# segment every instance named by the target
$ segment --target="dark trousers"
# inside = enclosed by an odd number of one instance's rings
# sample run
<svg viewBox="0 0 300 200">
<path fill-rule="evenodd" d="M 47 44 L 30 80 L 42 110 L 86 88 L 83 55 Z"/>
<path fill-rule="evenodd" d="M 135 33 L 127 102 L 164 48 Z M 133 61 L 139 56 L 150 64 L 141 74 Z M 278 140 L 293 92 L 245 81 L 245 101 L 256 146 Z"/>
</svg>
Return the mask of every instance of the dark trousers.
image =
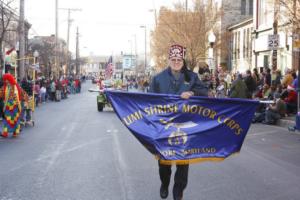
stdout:
<svg viewBox="0 0 300 200">
<path fill-rule="evenodd" d="M 184 189 L 186 188 L 188 180 L 188 173 L 189 165 L 176 165 L 176 171 L 174 179 L 173 196 L 182 196 L 183 192 Z M 171 172 L 172 172 L 171 167 L 173 166 L 169 165 L 163 165 L 158 162 L 159 166 L 159 173 L 161 182 L 164 187 L 168 187 L 170 182 Z"/>
</svg>

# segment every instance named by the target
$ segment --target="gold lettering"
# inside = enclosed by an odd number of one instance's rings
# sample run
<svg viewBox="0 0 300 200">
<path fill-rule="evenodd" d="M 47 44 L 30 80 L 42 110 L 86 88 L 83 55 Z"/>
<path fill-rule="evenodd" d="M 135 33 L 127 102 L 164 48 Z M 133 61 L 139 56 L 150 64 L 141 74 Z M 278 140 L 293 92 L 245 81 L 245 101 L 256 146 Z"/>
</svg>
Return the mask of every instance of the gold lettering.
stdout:
<svg viewBox="0 0 300 200">
<path fill-rule="evenodd" d="M 198 108 L 196 105 L 193 105 L 193 107 L 192 105 L 189 111 L 189 112 L 193 113 L 193 114 L 197 112 Z"/>
<path fill-rule="evenodd" d="M 167 156 L 175 156 L 176 154 L 175 150 L 168 150 L 160 152 L 162 155 Z"/>
<path fill-rule="evenodd" d="M 229 119 L 230 121 L 230 118 L 226 118 L 224 121 L 225 124 Z"/>
<path fill-rule="evenodd" d="M 217 113 L 215 111 L 211 111 L 211 113 L 209 117 L 209 118 L 214 119 Z"/>
<path fill-rule="evenodd" d="M 203 116 L 206 117 L 210 115 L 211 111 L 210 109 L 206 108 L 203 110 Z"/>
<path fill-rule="evenodd" d="M 158 105 L 156 106 L 157 110 L 157 113 L 160 114 L 162 113 L 163 106 L 162 105 Z"/>
<path fill-rule="evenodd" d="M 199 109 L 198 113 L 200 116 L 203 109 L 203 107 L 201 106 L 198 107 Z"/>
<path fill-rule="evenodd" d="M 183 109 L 182 110 L 184 113 L 189 112 L 189 105 L 183 105 Z"/>
<path fill-rule="evenodd" d="M 174 112 L 178 112 L 178 105 L 173 105 Z"/>
<path fill-rule="evenodd" d="M 236 123 L 235 122 L 234 120 L 230 120 L 227 124 L 227 126 L 231 128 L 232 130 L 232 126 Z"/>
<path fill-rule="evenodd" d="M 238 128 L 240 129 L 236 130 L 236 135 L 240 135 L 243 130 L 242 128 Z"/>
<path fill-rule="evenodd" d="M 149 110 L 150 109 L 146 107 L 145 109 L 144 107 L 144 112 L 147 113 L 145 114 L 149 116 L 151 114 Z"/>
<path fill-rule="evenodd" d="M 232 129 L 239 129 L 240 128 L 239 124 L 235 123 L 233 127 L 230 128 Z"/>
<path fill-rule="evenodd" d="M 132 121 L 137 121 L 139 119 L 137 117 L 139 116 L 136 116 L 136 113 L 134 113 L 129 116 L 130 117 Z"/>
<path fill-rule="evenodd" d="M 181 154 L 188 155 L 194 154 L 207 153 L 214 153 L 216 152 L 216 148 L 212 147 L 208 147 L 206 148 L 197 148 L 187 149 L 180 151 L 183 153 Z"/>
<path fill-rule="evenodd" d="M 155 105 L 153 109 L 153 114 L 157 114 L 158 112 L 157 107 Z"/>
<path fill-rule="evenodd" d="M 221 123 L 222 123 L 221 119 L 222 120 L 221 118 L 226 116 L 221 115 L 223 116 L 219 116 L 218 118 L 218 122 Z"/>
<path fill-rule="evenodd" d="M 123 121 L 128 127 L 132 122 L 129 117 L 125 117 L 127 118 L 123 118 Z M 127 120 L 128 120 L 128 121 L 127 122 Z"/>
</svg>

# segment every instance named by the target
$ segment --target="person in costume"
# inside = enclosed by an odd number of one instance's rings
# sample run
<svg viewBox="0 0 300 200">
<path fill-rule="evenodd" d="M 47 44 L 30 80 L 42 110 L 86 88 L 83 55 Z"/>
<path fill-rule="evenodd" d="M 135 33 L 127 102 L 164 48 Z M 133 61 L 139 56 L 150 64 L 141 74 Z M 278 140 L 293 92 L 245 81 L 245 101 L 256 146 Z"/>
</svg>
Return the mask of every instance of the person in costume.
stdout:
<svg viewBox="0 0 300 200">
<path fill-rule="evenodd" d="M 155 93 L 172 94 L 176 94 L 180 95 L 184 99 L 189 99 L 192 95 L 201 96 L 208 96 L 208 89 L 199 79 L 197 74 L 189 70 L 187 67 L 184 59 L 186 50 L 183 46 L 176 44 L 170 47 L 169 52 L 169 64 L 167 68 L 160 73 L 153 77 L 150 86 L 149 92 Z M 188 174 L 189 164 L 183 165 L 176 165 L 177 170 L 176 171 L 174 179 L 173 194 L 174 200 L 181 200 L 183 196 L 183 192 L 187 185 L 188 179 Z M 160 196 L 164 199 L 168 197 L 168 189 L 170 181 L 171 173 L 171 165 L 165 165 L 159 159 L 158 163 L 159 167 L 159 174 L 161 182 L 160 192 Z"/>
<path fill-rule="evenodd" d="M 21 106 L 21 101 L 25 100 L 26 102 L 28 99 L 27 95 L 24 91 L 17 83 L 15 79 L 12 75 L 7 73 L 3 75 L 3 87 L 1 87 L 0 92 L 0 96 L 3 100 L 4 104 L 3 113 L 4 111 L 3 127 L 1 136 L 4 137 L 8 137 L 8 133 L 12 133 L 14 138 L 15 137 L 20 133 L 20 124 L 22 107 Z"/>
</svg>

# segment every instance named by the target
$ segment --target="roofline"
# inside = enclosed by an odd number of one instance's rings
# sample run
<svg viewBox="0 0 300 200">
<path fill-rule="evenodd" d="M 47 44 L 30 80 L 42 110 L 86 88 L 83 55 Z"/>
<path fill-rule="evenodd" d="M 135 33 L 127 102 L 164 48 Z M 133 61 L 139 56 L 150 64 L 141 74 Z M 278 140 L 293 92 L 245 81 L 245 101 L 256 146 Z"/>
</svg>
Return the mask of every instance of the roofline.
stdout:
<svg viewBox="0 0 300 200">
<path fill-rule="evenodd" d="M 229 29 L 229 31 L 234 29 L 237 28 L 241 27 L 248 24 L 253 23 L 253 17 L 251 17 L 251 18 L 244 20 L 236 24 L 232 25 L 227 28 L 228 31 Z"/>
</svg>

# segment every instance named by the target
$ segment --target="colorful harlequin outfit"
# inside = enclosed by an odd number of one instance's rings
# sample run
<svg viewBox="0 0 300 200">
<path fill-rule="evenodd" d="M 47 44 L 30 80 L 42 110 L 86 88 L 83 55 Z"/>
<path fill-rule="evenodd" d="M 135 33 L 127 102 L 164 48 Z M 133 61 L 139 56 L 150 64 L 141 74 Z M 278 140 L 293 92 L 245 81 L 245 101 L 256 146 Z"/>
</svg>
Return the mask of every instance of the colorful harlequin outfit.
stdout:
<svg viewBox="0 0 300 200">
<path fill-rule="evenodd" d="M 13 133 L 14 138 L 15 137 L 20 133 L 20 124 L 22 107 L 21 106 L 21 101 L 23 100 L 27 101 L 28 98 L 26 93 L 24 91 L 17 83 L 14 77 L 10 74 L 4 74 L 3 77 L 3 81 L 4 85 L 3 86 L 0 90 L 0 98 L 2 98 L 4 103 L 3 113 L 4 112 L 3 128 L 1 136 L 4 137 L 8 137 L 8 133 Z"/>
</svg>

